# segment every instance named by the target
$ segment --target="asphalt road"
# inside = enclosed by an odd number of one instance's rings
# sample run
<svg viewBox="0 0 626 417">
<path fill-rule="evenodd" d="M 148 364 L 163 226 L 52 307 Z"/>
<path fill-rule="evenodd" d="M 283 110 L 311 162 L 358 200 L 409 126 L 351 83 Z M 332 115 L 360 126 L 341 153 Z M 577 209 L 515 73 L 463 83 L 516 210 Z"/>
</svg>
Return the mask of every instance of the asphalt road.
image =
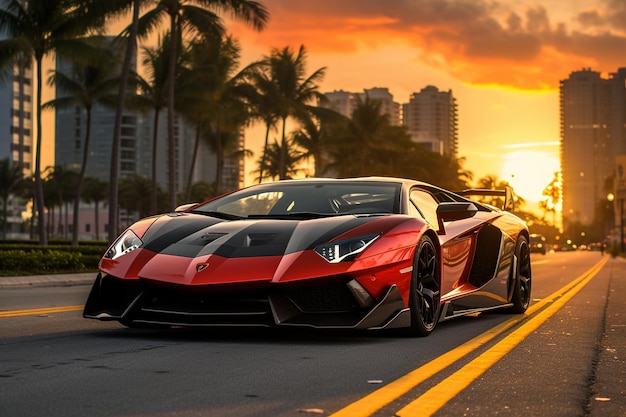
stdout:
<svg viewBox="0 0 626 417">
<path fill-rule="evenodd" d="M 127 329 L 116 323 L 82 319 L 81 308 L 89 290 L 89 285 L 49 284 L 2 286 L 0 277 L 0 417 L 58 416 L 208 416 L 277 417 L 315 415 L 339 417 L 378 416 L 626 416 L 626 261 L 601 256 L 596 252 L 573 252 L 533 256 L 533 304 L 526 315 L 482 314 L 441 323 L 429 338 L 414 339 L 379 333 L 255 330 L 230 329 L 193 331 L 182 329 L 156 330 Z M 607 261 L 598 271 L 591 270 L 600 261 Z"/>
</svg>

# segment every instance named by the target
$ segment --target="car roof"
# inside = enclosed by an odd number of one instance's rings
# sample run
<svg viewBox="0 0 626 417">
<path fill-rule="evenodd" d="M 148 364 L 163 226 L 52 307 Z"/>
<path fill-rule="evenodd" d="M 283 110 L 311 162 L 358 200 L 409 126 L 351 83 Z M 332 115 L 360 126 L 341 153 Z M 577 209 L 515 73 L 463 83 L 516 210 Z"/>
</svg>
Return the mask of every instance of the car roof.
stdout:
<svg viewBox="0 0 626 417">
<path fill-rule="evenodd" d="M 378 176 L 370 176 L 366 177 L 359 177 L 337 178 L 312 177 L 308 178 L 290 179 L 264 183 L 258 185 L 266 184 L 285 183 L 312 183 L 335 182 L 381 182 L 410 185 L 423 185 L 434 186 L 428 183 L 410 179 L 394 177 Z"/>
</svg>

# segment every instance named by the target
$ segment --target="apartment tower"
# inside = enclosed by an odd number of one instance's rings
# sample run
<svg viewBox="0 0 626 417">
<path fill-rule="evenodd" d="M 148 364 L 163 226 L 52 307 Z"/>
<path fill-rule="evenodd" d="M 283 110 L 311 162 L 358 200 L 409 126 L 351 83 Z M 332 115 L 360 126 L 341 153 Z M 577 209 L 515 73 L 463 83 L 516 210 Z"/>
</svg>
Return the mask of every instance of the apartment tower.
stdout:
<svg viewBox="0 0 626 417">
<path fill-rule="evenodd" d="M 451 91 L 440 91 L 437 87 L 427 86 L 418 93 L 412 93 L 409 103 L 403 104 L 402 120 L 414 142 L 423 144 L 430 150 L 456 159 L 458 151 L 458 120 L 456 100 Z"/>
<path fill-rule="evenodd" d="M 615 187 L 621 188 L 619 182 L 624 182 L 623 173 L 616 173 L 616 162 L 618 155 L 626 155 L 626 68 L 621 68 L 605 77 L 599 72 L 588 69 L 572 72 L 568 78 L 560 82 L 560 124 L 561 158 L 563 182 L 563 225 L 566 230 L 570 224 L 591 225 L 596 219 L 596 210 L 599 204 L 606 202 L 607 195 L 615 191 Z"/>
</svg>

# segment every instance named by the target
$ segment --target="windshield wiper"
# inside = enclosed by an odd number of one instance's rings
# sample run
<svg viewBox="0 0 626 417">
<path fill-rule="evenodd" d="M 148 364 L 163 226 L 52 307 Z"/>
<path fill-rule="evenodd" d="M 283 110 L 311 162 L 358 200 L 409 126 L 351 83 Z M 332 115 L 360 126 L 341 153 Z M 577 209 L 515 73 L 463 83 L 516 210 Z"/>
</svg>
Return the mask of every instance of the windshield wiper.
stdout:
<svg viewBox="0 0 626 417">
<path fill-rule="evenodd" d="M 218 218 L 226 220 L 241 220 L 247 218 L 245 217 L 236 215 L 228 213 L 213 211 L 192 210 L 190 213 L 199 214 Z"/>
<path fill-rule="evenodd" d="M 321 218 L 337 216 L 339 214 L 332 213 L 306 212 L 294 212 L 275 214 L 267 214 L 261 215 L 253 214 L 248 216 L 249 219 L 261 219 L 265 218 L 268 219 L 279 219 L 304 220 Z"/>
</svg>

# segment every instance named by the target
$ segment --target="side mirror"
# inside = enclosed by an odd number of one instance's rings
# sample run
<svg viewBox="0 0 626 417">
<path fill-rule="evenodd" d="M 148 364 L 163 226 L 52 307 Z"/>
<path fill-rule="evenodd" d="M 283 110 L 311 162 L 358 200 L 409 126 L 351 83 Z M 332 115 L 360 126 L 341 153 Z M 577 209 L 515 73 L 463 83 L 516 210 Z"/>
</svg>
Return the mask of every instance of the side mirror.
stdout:
<svg viewBox="0 0 626 417">
<path fill-rule="evenodd" d="M 445 234 L 444 222 L 460 220 L 470 218 L 474 216 L 478 210 L 474 204 L 470 202 L 443 202 L 437 206 L 436 212 L 437 216 L 439 229 L 438 234 Z"/>
</svg>

